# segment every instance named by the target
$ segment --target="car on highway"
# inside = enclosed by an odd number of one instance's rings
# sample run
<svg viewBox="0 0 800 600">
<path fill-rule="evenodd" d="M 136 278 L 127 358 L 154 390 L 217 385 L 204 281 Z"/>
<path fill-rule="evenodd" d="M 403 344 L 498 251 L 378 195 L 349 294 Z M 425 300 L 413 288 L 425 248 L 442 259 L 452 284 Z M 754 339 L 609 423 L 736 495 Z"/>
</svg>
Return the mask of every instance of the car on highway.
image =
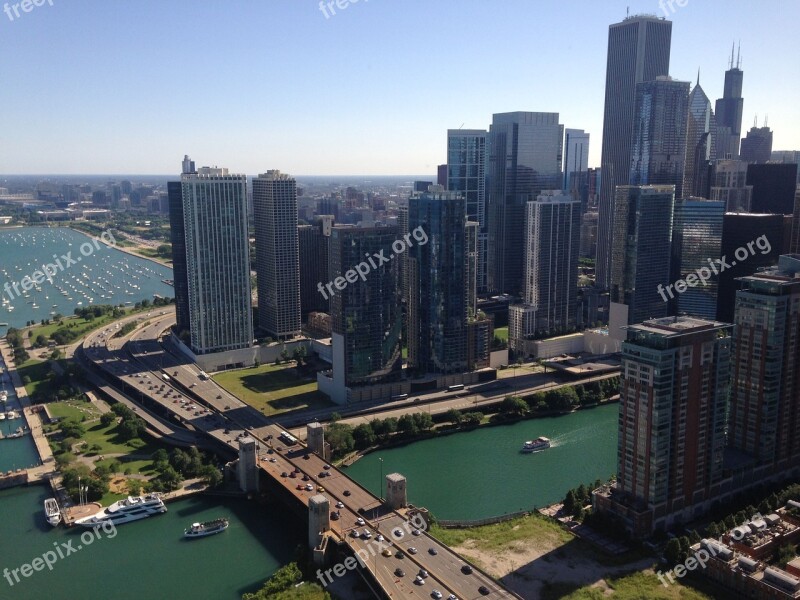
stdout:
<svg viewBox="0 0 800 600">
<path fill-rule="evenodd" d="M 437 555 L 438 553 L 438 552 L 435 547 L 431 547 L 428 551 L 430 555 Z"/>
<path fill-rule="evenodd" d="M 456 594 L 451 594 L 448 596 L 448 600 L 458 600 L 458 598 L 454 595 Z"/>
<path fill-rule="evenodd" d="M 399 567 L 395 569 L 394 574 L 398 577 L 403 577 L 405 576 L 405 572 L 400 568 Z"/>
<path fill-rule="evenodd" d="M 421 535 L 421 531 L 418 529 L 414 529 L 412 532 L 413 535 L 415 536 L 419 536 Z"/>
<path fill-rule="evenodd" d="M 408 548 L 408 552 L 413 555 L 417 554 L 418 551 L 415 546 L 414 548 L 413 546 Z"/>
<path fill-rule="evenodd" d="M 419 575 L 415 577 L 414 583 L 421 586 L 422 585 L 425 583 L 425 580 L 421 577 Z"/>
<path fill-rule="evenodd" d="M 331 467 L 331 466 L 327 464 L 322 467 L 326 470 L 326 471 L 330 469 Z"/>
<path fill-rule="evenodd" d="M 356 521 L 356 524 L 361 526 L 365 525 L 365 522 L 363 518 L 359 517 Z"/>
<path fill-rule="evenodd" d="M 339 513 L 336 511 L 332 511 L 330 515 L 331 520 L 337 520 L 341 517 L 339 517 Z"/>
<path fill-rule="evenodd" d="M 391 557 L 392 555 L 392 551 L 388 548 L 384 548 L 382 552 L 382 555 L 386 557 Z"/>
<path fill-rule="evenodd" d="M 352 493 L 348 490 L 344 490 L 343 493 L 344 496 L 349 497 L 351 494 Z"/>
<path fill-rule="evenodd" d="M 296 487 L 297 490 L 304 490 L 304 485 L 300 484 L 299 483 Z"/>
<path fill-rule="evenodd" d="M 430 577 L 429 576 L 428 572 L 424 569 L 420 568 L 418 575 L 424 578 Z"/>
<path fill-rule="evenodd" d="M 383 535 L 379 534 L 376 537 L 376 542 L 383 542 L 385 538 L 384 537 Z"/>
<path fill-rule="evenodd" d="M 336 508 L 340 509 L 344 508 L 344 503 L 340 501 L 335 504 Z"/>
<path fill-rule="evenodd" d="M 365 529 L 361 536 L 363 539 L 367 539 L 367 540 L 372 538 L 372 533 L 367 529 Z"/>
<path fill-rule="evenodd" d="M 395 554 L 395 557 L 399 559 L 403 559 L 405 558 L 405 554 L 402 550 L 398 550 Z"/>
<path fill-rule="evenodd" d="M 473 570 L 471 566 L 467 564 L 466 564 L 461 567 L 461 572 L 465 574 L 472 574 Z"/>
<path fill-rule="evenodd" d="M 439 600 L 440 599 L 443 597 L 441 592 L 437 590 L 433 590 L 433 591 L 431 594 L 432 598 Z"/>
<path fill-rule="evenodd" d="M 309 483 L 305 485 L 305 490 L 308 491 L 313 491 L 314 489 L 313 485 Z"/>
<path fill-rule="evenodd" d="M 353 529 L 350 534 L 352 536 L 350 537 L 356 538 L 360 537 L 360 533 L 357 529 Z"/>
<path fill-rule="evenodd" d="M 478 591 L 483 595 L 488 595 L 491 593 L 489 589 L 485 586 L 480 586 Z"/>
</svg>

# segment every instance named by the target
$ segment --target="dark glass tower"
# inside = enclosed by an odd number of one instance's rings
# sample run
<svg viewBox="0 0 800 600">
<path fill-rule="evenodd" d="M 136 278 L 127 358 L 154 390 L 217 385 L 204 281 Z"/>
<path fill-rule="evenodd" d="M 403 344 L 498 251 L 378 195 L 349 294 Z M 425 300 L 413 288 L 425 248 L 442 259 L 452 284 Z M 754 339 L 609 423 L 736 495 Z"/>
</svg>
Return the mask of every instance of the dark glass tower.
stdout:
<svg viewBox="0 0 800 600">
<path fill-rule="evenodd" d="M 649 16 L 633 16 L 609 27 L 601 169 L 602 170 L 599 209 L 597 264 L 597 286 L 607 288 L 609 284 L 612 225 L 614 212 L 614 190 L 616 185 L 628 185 L 631 157 L 630 153 L 636 96 L 636 84 L 645 81 L 654 81 L 657 76 L 669 74 L 672 22 L 660 18 Z"/>
<path fill-rule="evenodd" d="M 767 126 L 761 127 L 754 126 L 748 132 L 745 138 L 741 140 L 741 160 L 750 163 L 765 163 L 771 159 L 773 139 L 773 133 Z"/>
<path fill-rule="evenodd" d="M 184 337 L 190 330 L 189 313 L 188 278 L 187 270 L 186 251 L 182 191 L 181 181 L 168 182 L 169 212 L 173 267 L 173 279 L 176 308 L 176 330 L 179 336 Z"/>
<path fill-rule="evenodd" d="M 313 225 L 298 225 L 298 236 L 301 314 L 304 320 L 312 312 L 321 312 L 328 313 L 330 309 L 329 299 L 325 298 L 318 288 L 319 283 L 324 284 L 330 280 L 329 273 L 329 242 L 334 219 L 332 215 L 319 215 Z"/>
<path fill-rule="evenodd" d="M 631 148 L 630 185 L 674 185 L 676 198 L 683 198 L 683 184 L 686 155 L 686 142 L 689 93 L 690 82 L 675 81 L 666 76 L 660 76 L 654 81 L 637 84 L 635 114 Z"/>
<path fill-rule="evenodd" d="M 743 100 L 742 96 L 743 84 L 743 72 L 739 69 L 740 63 L 738 57 L 734 67 L 734 56 L 732 47 L 730 67 L 725 74 L 723 98 L 716 100 L 715 113 L 717 124 L 717 135 L 716 154 L 718 159 L 738 159 L 743 112 Z"/>
<path fill-rule="evenodd" d="M 746 184 L 752 187 L 752 196 L 751 211 L 755 213 L 784 214 L 793 214 L 798 165 L 791 163 L 769 163 L 765 164 L 748 164 Z"/>
<path fill-rule="evenodd" d="M 512 112 L 494 115 L 489 134 L 489 155 L 487 175 L 488 229 L 487 282 L 489 291 L 521 295 L 523 282 L 523 254 L 525 209 L 527 201 L 534 200 L 543 190 L 561 190 L 562 161 L 564 130 L 557 113 Z"/>
</svg>

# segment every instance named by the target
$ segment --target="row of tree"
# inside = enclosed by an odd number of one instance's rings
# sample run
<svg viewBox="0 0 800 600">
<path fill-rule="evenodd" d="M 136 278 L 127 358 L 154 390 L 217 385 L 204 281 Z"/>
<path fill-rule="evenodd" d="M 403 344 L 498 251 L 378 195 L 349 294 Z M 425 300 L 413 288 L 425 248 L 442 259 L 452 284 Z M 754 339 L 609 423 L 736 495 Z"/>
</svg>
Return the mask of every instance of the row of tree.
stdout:
<svg viewBox="0 0 800 600">
<path fill-rule="evenodd" d="M 6 335 L 6 339 L 12 349 L 14 360 L 17 365 L 21 364 L 27 361 L 30 357 L 24 346 L 24 341 L 21 332 L 15 328 L 8 328 Z"/>
</svg>

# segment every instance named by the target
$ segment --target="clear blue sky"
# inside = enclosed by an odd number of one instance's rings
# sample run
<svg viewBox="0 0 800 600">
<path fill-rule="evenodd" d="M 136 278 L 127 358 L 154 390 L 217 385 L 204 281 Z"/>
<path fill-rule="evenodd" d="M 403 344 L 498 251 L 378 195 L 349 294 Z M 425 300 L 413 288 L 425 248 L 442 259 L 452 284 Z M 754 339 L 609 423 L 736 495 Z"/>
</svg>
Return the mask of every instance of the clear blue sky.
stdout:
<svg viewBox="0 0 800 600">
<path fill-rule="evenodd" d="M 564 126 L 589 130 L 592 137 L 590 164 L 599 165 L 608 25 L 631 13 L 662 13 L 656 0 L 360 0 L 326 19 L 315 0 L 55 0 L 12 20 L 0 12 L 0 174 L 176 173 L 186 152 L 201 165 L 215 164 L 252 175 L 274 167 L 293 174 L 432 174 L 445 159 L 446 128 L 488 128 L 492 113 L 516 110 L 559 112 Z M 744 72 L 745 128 L 767 113 L 775 135 L 774 149 L 800 149 L 800 68 L 797 26 L 800 19 L 799 0 L 688 0 L 685 7 L 674 6 L 671 76 L 694 81 L 700 67 L 702 85 L 713 102 L 721 93 L 732 41 L 741 40 Z"/>
</svg>

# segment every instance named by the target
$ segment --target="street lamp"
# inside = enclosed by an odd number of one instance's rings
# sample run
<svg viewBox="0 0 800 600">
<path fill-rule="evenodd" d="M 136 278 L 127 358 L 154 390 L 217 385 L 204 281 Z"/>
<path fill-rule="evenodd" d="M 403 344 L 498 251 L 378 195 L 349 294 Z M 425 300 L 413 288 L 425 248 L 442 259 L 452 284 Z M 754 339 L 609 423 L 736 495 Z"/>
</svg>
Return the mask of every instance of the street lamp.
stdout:
<svg viewBox="0 0 800 600">
<path fill-rule="evenodd" d="M 383 458 L 379 458 L 380 470 L 379 491 L 380 489 L 379 497 L 382 502 L 383 500 Z"/>
</svg>

